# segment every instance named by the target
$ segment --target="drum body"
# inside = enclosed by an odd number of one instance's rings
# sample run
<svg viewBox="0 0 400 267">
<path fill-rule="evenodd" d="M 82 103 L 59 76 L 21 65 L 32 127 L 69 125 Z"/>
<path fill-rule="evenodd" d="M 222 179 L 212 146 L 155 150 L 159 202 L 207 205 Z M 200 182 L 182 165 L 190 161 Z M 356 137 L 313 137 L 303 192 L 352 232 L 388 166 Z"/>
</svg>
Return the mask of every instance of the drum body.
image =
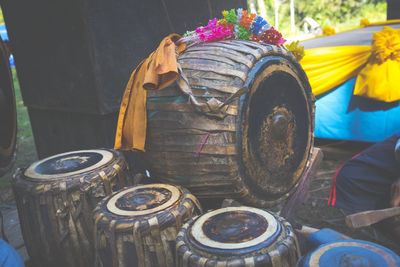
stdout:
<svg viewBox="0 0 400 267">
<path fill-rule="evenodd" d="M 95 209 L 94 216 L 96 231 L 95 235 L 96 253 L 96 266 L 109 267 L 145 266 L 147 267 L 164 266 L 175 267 L 175 241 L 177 234 L 183 223 L 202 211 L 196 198 L 187 190 L 179 186 L 174 186 L 163 184 L 149 184 L 126 188 L 119 191 L 103 200 Z"/>
<path fill-rule="evenodd" d="M 0 37 L 0 177 L 10 170 L 15 159 L 16 152 L 17 128 L 17 117 L 15 97 L 12 74 L 9 62 L 9 54 L 7 48 Z"/>
<path fill-rule="evenodd" d="M 367 241 L 346 239 L 348 240 L 343 240 L 331 242 L 321 245 L 312 252 L 302 257 L 296 266 L 302 267 L 335 266 L 400 266 L 400 257 L 392 251 L 384 247 Z"/>
<path fill-rule="evenodd" d="M 32 261 L 35 266 L 78 266 L 85 267 L 94 265 L 94 257 L 92 211 L 100 200 L 114 191 L 131 184 L 131 180 L 128 175 L 128 167 L 122 153 L 113 150 L 100 149 L 96 150 L 86 150 L 70 152 L 49 157 L 35 163 L 23 170 L 19 170 L 15 173 L 13 181 L 13 188 L 18 210 L 21 227 L 27 250 Z"/>
<path fill-rule="evenodd" d="M 178 266 L 182 267 L 193 266 L 244 266 L 294 266 L 300 256 L 296 237 L 290 224 L 282 218 L 274 215 L 264 210 L 242 206 L 218 209 L 191 220 L 183 226 L 178 235 L 176 247 Z"/>
<path fill-rule="evenodd" d="M 280 47 L 244 41 L 231 40 L 209 43 L 189 48 L 177 59 L 196 99 L 199 103 L 210 103 L 216 100 L 226 104 L 224 108 L 224 116 L 214 117 L 198 111 L 184 96 L 178 86 L 174 85 L 159 91 L 148 91 L 147 96 L 148 126 L 146 155 L 149 161 L 151 175 L 161 181 L 181 185 L 187 188 L 199 198 L 239 198 L 253 206 L 264 207 L 272 207 L 286 199 L 295 189 L 308 161 L 313 143 L 314 115 L 314 99 L 306 75 L 291 53 Z"/>
</svg>

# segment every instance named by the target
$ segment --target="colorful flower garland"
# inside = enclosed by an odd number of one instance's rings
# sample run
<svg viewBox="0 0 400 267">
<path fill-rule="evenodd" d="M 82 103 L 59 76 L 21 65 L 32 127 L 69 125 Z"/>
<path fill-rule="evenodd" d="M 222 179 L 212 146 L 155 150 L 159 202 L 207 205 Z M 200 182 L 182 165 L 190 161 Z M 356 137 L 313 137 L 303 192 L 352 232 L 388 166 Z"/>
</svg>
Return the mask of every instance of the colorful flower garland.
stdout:
<svg viewBox="0 0 400 267">
<path fill-rule="evenodd" d="M 239 9 L 236 10 L 232 9 L 229 11 L 223 11 L 222 14 L 224 18 L 219 20 L 216 18 L 210 20 L 207 26 L 197 28 L 195 31 L 186 33 L 180 41 L 181 42 L 191 46 L 206 42 L 211 42 L 228 39 L 247 40 L 258 42 L 262 42 L 275 45 L 283 45 L 286 41 L 282 36 L 282 34 L 278 31 L 265 20 L 262 17 L 255 14 L 249 14 L 247 10 Z"/>
</svg>

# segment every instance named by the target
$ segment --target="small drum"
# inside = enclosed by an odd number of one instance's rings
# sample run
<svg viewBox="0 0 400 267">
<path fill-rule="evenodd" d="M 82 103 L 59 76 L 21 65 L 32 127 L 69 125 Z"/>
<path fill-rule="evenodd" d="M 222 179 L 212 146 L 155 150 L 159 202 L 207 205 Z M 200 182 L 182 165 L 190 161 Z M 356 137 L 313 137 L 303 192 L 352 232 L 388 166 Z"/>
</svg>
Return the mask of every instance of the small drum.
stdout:
<svg viewBox="0 0 400 267">
<path fill-rule="evenodd" d="M 22 232 L 29 255 L 35 266 L 93 266 L 94 260 L 93 234 L 94 230 L 91 216 L 91 212 L 102 198 L 123 187 L 132 184 L 128 175 L 128 167 L 122 153 L 113 150 L 99 149 L 97 150 L 84 150 L 65 153 L 46 158 L 33 164 L 24 170 L 19 170 L 15 173 L 13 181 L 13 188 L 18 209 Z"/>
<path fill-rule="evenodd" d="M 297 266 L 303 267 L 310 266 L 316 267 L 321 266 L 327 267 L 332 266 L 388 266 L 400 266 L 400 257 L 390 250 L 377 244 L 365 241 L 349 239 L 327 243 L 320 246 L 317 249 L 303 257 L 299 262 Z"/>
<path fill-rule="evenodd" d="M 94 212 L 95 225 L 96 266 L 106 267 L 111 266 L 166 266 L 175 267 L 175 242 L 177 234 L 182 225 L 194 215 L 201 213 L 200 205 L 196 198 L 187 190 L 179 186 L 174 186 L 163 184 L 149 184 L 126 188 L 104 199 L 96 208 Z"/>
<path fill-rule="evenodd" d="M 192 266 L 294 266 L 300 256 L 297 239 L 290 224 L 281 217 L 276 216 L 264 210 L 248 207 L 241 206 L 218 209 L 191 220 L 183 226 L 179 233 L 176 241 L 177 261 L 180 267 Z"/>
</svg>

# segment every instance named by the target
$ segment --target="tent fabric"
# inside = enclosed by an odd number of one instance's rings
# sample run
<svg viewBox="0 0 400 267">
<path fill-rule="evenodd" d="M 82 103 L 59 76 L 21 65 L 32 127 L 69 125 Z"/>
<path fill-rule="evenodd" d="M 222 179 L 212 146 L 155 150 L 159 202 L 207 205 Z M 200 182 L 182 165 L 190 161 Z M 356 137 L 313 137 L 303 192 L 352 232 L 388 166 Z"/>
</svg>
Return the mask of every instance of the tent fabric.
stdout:
<svg viewBox="0 0 400 267">
<path fill-rule="evenodd" d="M 381 101 L 390 102 L 400 100 L 400 92 L 399 88 L 400 80 L 400 30 L 395 29 L 388 27 L 383 27 L 382 31 L 374 33 L 372 40 L 372 46 L 347 46 L 314 48 L 305 50 L 305 56 L 300 62 L 308 76 L 314 95 L 322 94 L 355 76 L 358 75 L 357 81 L 354 93 L 358 95 Z"/>
<path fill-rule="evenodd" d="M 326 47 L 309 49 L 305 50 L 305 56 L 300 62 L 308 77 L 314 95 L 319 95 L 326 92 L 348 80 L 356 76 L 360 72 L 367 62 L 371 54 L 371 46 L 342 46 L 340 47 Z"/>
<path fill-rule="evenodd" d="M 353 94 L 356 78 L 352 78 L 318 99 L 316 103 L 316 113 L 315 117 L 316 123 L 315 136 L 318 138 L 337 139 L 357 141 L 374 142 L 382 141 L 400 130 L 400 105 L 399 101 L 389 103 L 375 100 L 359 96 Z"/>
</svg>

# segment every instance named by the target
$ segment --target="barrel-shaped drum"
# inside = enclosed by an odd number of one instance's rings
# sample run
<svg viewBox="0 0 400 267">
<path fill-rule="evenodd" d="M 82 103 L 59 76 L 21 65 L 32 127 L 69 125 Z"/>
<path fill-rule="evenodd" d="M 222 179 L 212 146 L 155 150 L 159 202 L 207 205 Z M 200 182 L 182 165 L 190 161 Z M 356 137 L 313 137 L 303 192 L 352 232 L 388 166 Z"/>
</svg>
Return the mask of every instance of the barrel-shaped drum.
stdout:
<svg viewBox="0 0 400 267">
<path fill-rule="evenodd" d="M 111 266 L 115 267 L 136 266 L 156 267 L 160 266 L 175 267 L 175 242 L 177 234 L 183 223 L 187 221 L 192 217 L 201 213 L 200 205 L 197 200 L 188 190 L 181 187 L 162 184 L 148 184 L 125 188 L 104 199 L 94 210 L 96 258 L 96 266 L 106 267 Z"/>
<path fill-rule="evenodd" d="M 184 75 L 176 84 L 162 90 L 147 92 L 148 129 L 146 154 L 150 164 L 150 172 L 152 176 L 166 182 L 184 186 L 200 198 L 212 198 L 219 197 L 240 198 L 252 206 L 271 207 L 282 202 L 294 191 L 307 164 L 313 142 L 314 116 L 314 100 L 307 77 L 301 67 L 291 53 L 282 47 L 238 40 L 229 40 L 203 44 L 189 48 L 177 59 Z"/>
<path fill-rule="evenodd" d="M 215 210 L 193 219 L 184 225 L 178 234 L 176 246 L 178 266 L 182 267 L 193 266 L 205 266 L 209 267 L 216 266 L 294 266 L 300 256 L 296 237 L 290 224 L 281 217 L 276 216 L 264 210 L 248 207 L 240 206 L 242 207 L 231 207 Z"/>
<path fill-rule="evenodd" d="M 382 246 L 367 241 L 346 239 L 346 240 L 331 242 L 321 245 L 312 252 L 301 258 L 297 265 L 300 267 L 317 267 L 321 266 L 325 267 L 336 266 L 392 266 L 400 266 L 400 257 L 392 251 Z"/>
<path fill-rule="evenodd" d="M 100 200 L 114 191 L 132 184 L 128 174 L 128 166 L 121 152 L 105 149 L 90 150 L 74 151 L 53 156 L 34 163 L 27 168 L 16 172 L 13 181 L 13 188 L 16 200 L 24 241 L 30 257 L 35 266 L 78 266 L 85 267 L 94 265 L 94 257 L 92 211 Z"/>
</svg>

